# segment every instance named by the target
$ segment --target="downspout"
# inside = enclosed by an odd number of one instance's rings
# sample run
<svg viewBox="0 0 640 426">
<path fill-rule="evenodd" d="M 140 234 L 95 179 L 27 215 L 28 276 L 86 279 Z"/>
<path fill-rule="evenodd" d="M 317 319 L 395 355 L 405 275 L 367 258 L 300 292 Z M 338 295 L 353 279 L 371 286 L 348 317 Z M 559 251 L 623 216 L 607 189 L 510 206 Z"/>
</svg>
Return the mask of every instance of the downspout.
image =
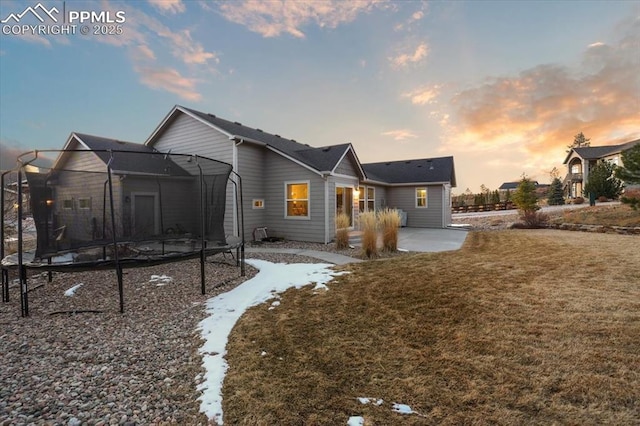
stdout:
<svg viewBox="0 0 640 426">
<path fill-rule="evenodd" d="M 237 207 L 238 201 L 235 189 L 232 193 L 233 197 L 233 203 L 232 201 L 233 209 L 233 235 L 239 235 L 238 211 Z M 236 138 L 234 139 L 233 150 L 232 166 L 238 177 L 239 176 L 238 157 L 238 146 L 245 142 L 243 141 L 245 140 Z M 231 177 L 237 186 L 236 176 Z"/>
<path fill-rule="evenodd" d="M 325 206 L 325 236 L 324 241 L 327 245 L 330 241 L 330 235 L 329 228 L 330 224 L 329 219 L 329 182 L 327 174 L 323 174 L 322 177 L 324 181 Z"/>
</svg>

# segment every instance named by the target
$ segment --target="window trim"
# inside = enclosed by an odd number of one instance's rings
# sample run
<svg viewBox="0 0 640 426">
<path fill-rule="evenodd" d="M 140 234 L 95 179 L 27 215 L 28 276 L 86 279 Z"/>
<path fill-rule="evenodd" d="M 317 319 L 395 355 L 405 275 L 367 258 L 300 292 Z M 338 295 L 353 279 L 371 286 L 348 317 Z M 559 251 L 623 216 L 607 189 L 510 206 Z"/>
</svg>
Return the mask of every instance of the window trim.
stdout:
<svg viewBox="0 0 640 426">
<path fill-rule="evenodd" d="M 265 202 L 263 198 L 252 199 L 252 209 L 264 209 L 265 207 Z"/>
<path fill-rule="evenodd" d="M 92 210 L 92 198 L 90 197 L 86 198 L 78 198 L 78 210 Z M 89 205 L 87 206 L 82 206 L 83 202 L 85 202 Z"/>
<path fill-rule="evenodd" d="M 294 180 L 292 181 L 284 181 L 284 218 L 292 220 L 311 220 L 311 189 L 310 180 Z M 307 201 L 307 215 L 303 216 L 292 216 L 288 215 L 288 203 L 291 201 Z M 305 199 L 300 198 L 292 199 L 288 199 L 288 185 L 300 185 L 302 184 L 307 185 L 307 198 Z"/>
<path fill-rule="evenodd" d="M 74 204 L 74 199 L 72 198 L 67 198 L 69 199 L 64 199 L 62 205 L 62 210 L 73 210 Z M 67 206 L 67 205 L 65 204 L 69 203 L 71 204 Z"/>
<path fill-rule="evenodd" d="M 415 208 L 420 209 L 424 209 L 428 208 L 428 188 L 426 187 L 416 187 L 414 192 L 415 196 Z M 424 198 L 418 196 L 418 192 L 422 190 L 424 190 L 425 193 Z M 424 199 L 424 206 L 419 205 L 419 200 L 422 200 L 420 199 Z"/>
<path fill-rule="evenodd" d="M 376 194 L 376 186 L 358 186 L 359 195 L 358 200 L 358 206 L 359 212 L 363 212 L 374 211 L 376 210 L 375 206 Z M 373 190 L 373 198 L 369 198 L 369 190 Z M 369 210 L 369 202 L 373 202 L 373 208 Z M 359 208 L 362 203 L 363 208 Z"/>
</svg>

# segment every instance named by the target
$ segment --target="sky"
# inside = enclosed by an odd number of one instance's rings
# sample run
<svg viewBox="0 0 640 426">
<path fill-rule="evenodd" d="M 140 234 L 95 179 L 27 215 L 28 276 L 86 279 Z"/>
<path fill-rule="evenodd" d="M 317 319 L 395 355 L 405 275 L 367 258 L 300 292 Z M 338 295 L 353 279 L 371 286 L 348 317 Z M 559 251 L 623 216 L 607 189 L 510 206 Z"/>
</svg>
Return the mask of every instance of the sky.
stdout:
<svg viewBox="0 0 640 426">
<path fill-rule="evenodd" d="M 0 110 L 1 168 L 12 167 L 16 153 L 37 149 L 61 149 L 73 131 L 143 143 L 176 103 L 318 147 L 351 142 L 362 163 L 454 155 L 457 183 L 454 193 L 479 190 L 482 184 L 493 190 L 506 181 L 516 181 L 523 175 L 547 183 L 553 166 L 561 170 L 567 147 L 580 131 L 596 146 L 614 144 L 640 138 L 640 1 L 351 1 L 236 1 L 222 2 L 171 0 L 103 1 L 0 1 Z M 50 33 L 39 33 L 38 24 Z"/>
</svg>

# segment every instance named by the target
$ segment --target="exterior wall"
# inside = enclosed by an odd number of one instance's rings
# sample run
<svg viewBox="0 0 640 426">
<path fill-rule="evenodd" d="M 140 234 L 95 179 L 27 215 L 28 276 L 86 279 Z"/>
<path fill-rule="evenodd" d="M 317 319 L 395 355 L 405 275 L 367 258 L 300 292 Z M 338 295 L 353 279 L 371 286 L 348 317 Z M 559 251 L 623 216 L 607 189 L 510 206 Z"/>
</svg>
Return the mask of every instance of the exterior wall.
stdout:
<svg viewBox="0 0 640 426">
<path fill-rule="evenodd" d="M 104 238 L 103 234 L 104 198 L 106 188 L 106 221 L 108 231 L 111 223 L 110 216 L 108 186 L 104 187 L 108 177 L 106 165 L 93 153 L 87 150 L 87 153 L 79 152 L 68 153 L 69 155 L 63 166 L 65 170 L 52 183 L 55 202 L 53 209 L 54 216 L 53 225 L 54 229 L 64 226 L 63 240 L 88 242 L 97 239 Z M 120 180 L 117 175 L 113 175 L 112 183 L 118 235 L 123 236 L 121 207 L 122 203 Z M 79 199 L 89 199 L 89 208 L 80 208 Z M 65 200 L 71 200 L 71 208 L 65 208 Z M 72 144 L 69 149 L 78 149 L 78 145 Z"/>
<path fill-rule="evenodd" d="M 416 188 L 424 186 L 391 187 L 387 188 L 387 201 L 388 207 L 401 209 L 407 212 L 407 227 L 443 228 L 443 189 L 442 185 L 436 185 L 434 186 L 426 186 L 427 190 L 427 208 L 416 208 L 416 196 L 415 192 Z"/>
<path fill-rule="evenodd" d="M 234 142 L 229 140 L 228 136 L 218 131 L 186 114 L 180 113 L 156 139 L 152 146 L 159 151 L 164 152 L 171 150 L 175 153 L 191 154 L 204 156 L 234 165 Z M 234 186 L 230 181 L 227 186 L 225 218 L 224 223 L 225 234 L 234 235 Z"/>
<path fill-rule="evenodd" d="M 443 186 L 443 210 L 442 208 L 443 214 L 443 227 L 451 225 L 452 221 L 452 206 L 451 201 L 452 203 L 451 190 L 451 185 L 447 184 Z"/>
<path fill-rule="evenodd" d="M 265 216 L 269 236 L 277 236 L 292 240 L 315 242 L 324 242 L 325 234 L 325 180 L 319 175 L 271 151 L 266 151 L 264 157 L 265 173 L 263 178 L 265 187 Z M 309 204 L 310 214 L 310 219 L 285 219 L 285 182 L 302 180 L 308 180 L 310 184 Z"/>
<path fill-rule="evenodd" d="M 351 176 L 357 177 L 358 175 L 357 168 L 356 164 L 352 154 L 348 152 L 341 162 L 336 166 L 334 172 L 335 174 Z"/>
<path fill-rule="evenodd" d="M 243 143 L 237 147 L 238 165 L 238 172 L 242 178 L 243 194 L 244 223 L 245 239 L 250 242 L 253 238 L 253 230 L 257 227 L 262 227 L 267 226 L 266 210 L 277 207 L 266 202 L 265 185 L 265 166 L 266 148 L 248 143 Z M 265 201 L 262 209 L 253 208 L 253 199 L 261 199 Z"/>
</svg>

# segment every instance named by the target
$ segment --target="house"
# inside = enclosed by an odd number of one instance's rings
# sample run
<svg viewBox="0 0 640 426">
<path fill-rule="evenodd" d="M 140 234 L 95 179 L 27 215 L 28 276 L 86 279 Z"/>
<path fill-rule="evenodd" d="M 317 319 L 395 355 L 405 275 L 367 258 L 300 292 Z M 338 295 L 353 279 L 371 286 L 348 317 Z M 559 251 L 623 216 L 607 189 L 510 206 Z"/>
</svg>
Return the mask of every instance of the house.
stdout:
<svg viewBox="0 0 640 426">
<path fill-rule="evenodd" d="M 243 200 L 236 200 L 234 191 L 227 191 L 227 214 L 225 218 L 225 231 L 236 236 L 239 230 L 238 202 L 242 202 L 244 213 L 245 235 L 250 236 L 256 228 L 267 227 L 270 235 L 278 236 L 293 240 L 328 243 L 334 238 L 336 213 L 343 212 L 350 216 L 351 224 L 355 225 L 360 212 L 389 207 L 402 209 L 407 213 L 407 226 L 443 228 L 451 223 L 451 188 L 456 184 L 453 158 L 449 157 L 365 164 L 361 163 L 351 143 L 318 147 L 314 147 L 213 115 L 177 105 L 170 111 L 145 142 L 145 147 L 161 152 L 176 152 L 200 155 L 229 163 L 242 179 Z"/>
<path fill-rule="evenodd" d="M 567 166 L 567 174 L 564 180 L 564 190 L 566 195 L 570 198 L 582 197 L 584 184 L 588 181 L 590 170 L 596 165 L 598 161 L 605 160 L 619 166 L 623 166 L 621 156 L 622 152 L 631 148 L 640 142 L 640 139 L 617 145 L 603 146 L 595 146 L 572 148 L 567 155 L 563 163 Z"/>
</svg>

